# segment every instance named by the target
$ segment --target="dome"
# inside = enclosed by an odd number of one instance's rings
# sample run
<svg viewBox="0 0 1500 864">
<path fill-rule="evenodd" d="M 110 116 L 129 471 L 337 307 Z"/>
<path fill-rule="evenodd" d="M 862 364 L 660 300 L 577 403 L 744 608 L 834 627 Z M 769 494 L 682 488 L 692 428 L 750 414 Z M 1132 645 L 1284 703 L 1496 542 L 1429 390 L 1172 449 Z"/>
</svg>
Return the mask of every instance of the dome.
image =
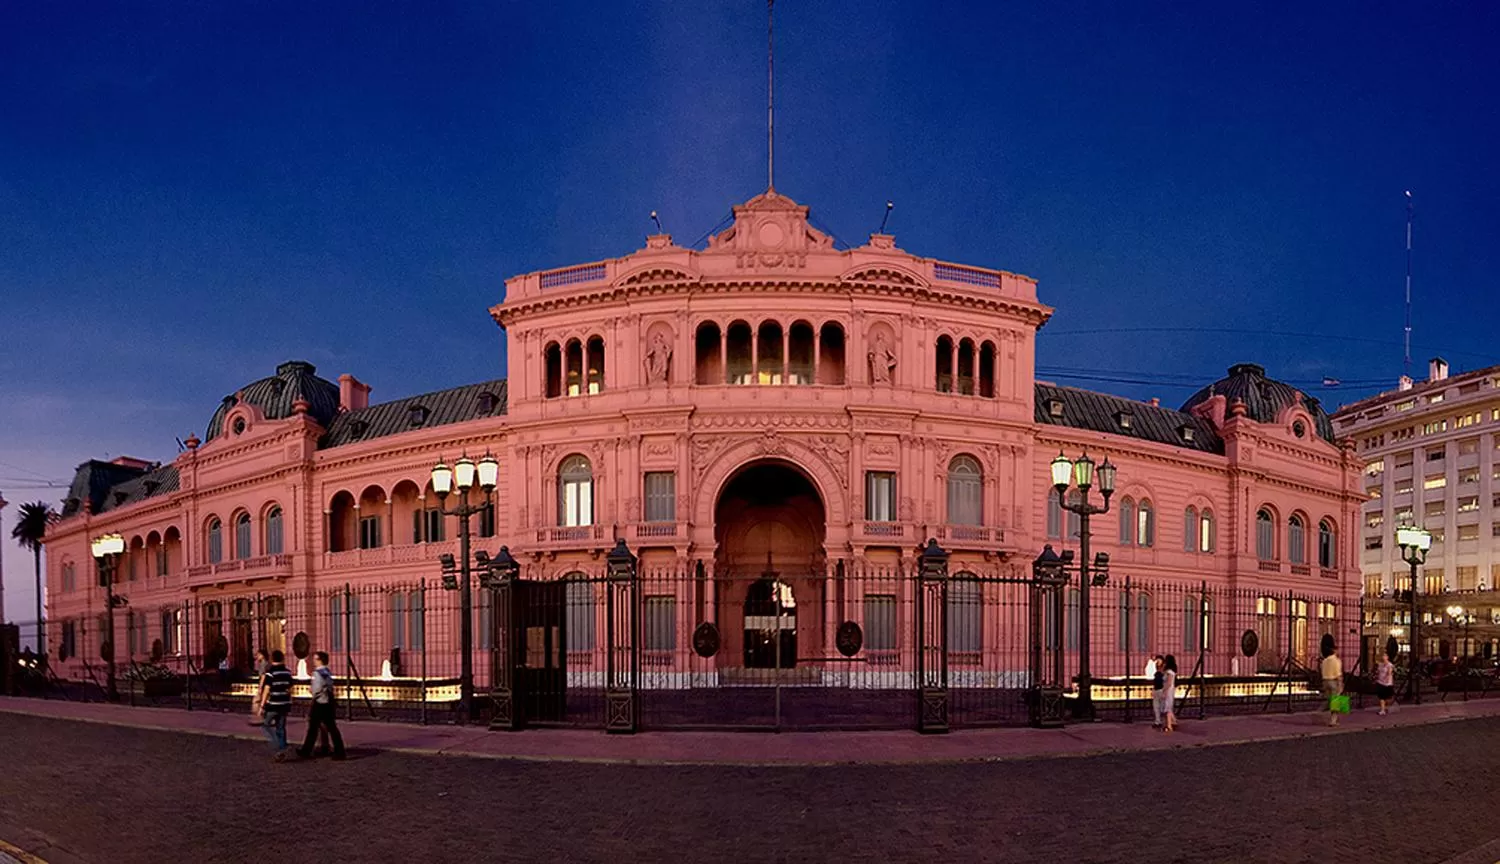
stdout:
<svg viewBox="0 0 1500 864">
<path fill-rule="evenodd" d="M 1281 412 L 1288 407 L 1301 405 L 1312 417 L 1317 435 L 1331 443 L 1335 441 L 1332 422 L 1318 400 L 1283 382 L 1267 377 L 1264 367 L 1251 363 L 1240 363 L 1230 367 L 1225 377 L 1198 391 L 1183 404 L 1181 410 L 1185 412 L 1217 395 L 1224 396 L 1230 404 L 1237 400 L 1243 402 L 1250 418 L 1261 423 L 1274 423 Z"/>
<path fill-rule="evenodd" d="M 282 419 L 292 416 L 294 403 L 300 398 L 309 404 L 308 414 L 326 428 L 340 409 L 340 393 L 338 385 L 316 376 L 316 366 L 305 361 L 289 361 L 278 365 L 275 375 L 255 381 L 223 399 L 208 423 L 205 440 L 211 440 L 222 434 L 225 416 L 242 401 L 259 408 L 267 419 Z"/>
</svg>

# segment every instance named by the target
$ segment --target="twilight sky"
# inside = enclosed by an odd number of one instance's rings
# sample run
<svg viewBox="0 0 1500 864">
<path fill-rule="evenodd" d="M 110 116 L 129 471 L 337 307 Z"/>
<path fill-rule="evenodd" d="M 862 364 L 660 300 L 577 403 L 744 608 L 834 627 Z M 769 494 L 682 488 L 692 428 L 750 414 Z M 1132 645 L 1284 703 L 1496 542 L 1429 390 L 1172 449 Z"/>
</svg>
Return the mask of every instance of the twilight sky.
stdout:
<svg viewBox="0 0 1500 864">
<path fill-rule="evenodd" d="M 31 618 L 31 567 L 8 536 L 19 501 L 58 499 L 77 462 L 123 454 L 168 461 L 187 432 L 201 433 L 219 399 L 292 357 L 313 361 L 325 377 L 355 373 L 383 400 L 503 374 L 504 346 L 487 313 L 508 275 L 625 254 L 641 246 L 654 208 L 680 244 L 692 244 L 765 184 L 765 5 L 755 0 L 638 3 L 170 3 L 0 3 L 0 490 L 13 504 L 3 512 L 6 612 Z M 1402 372 L 1404 189 L 1416 194 L 1414 366 L 1441 352 L 1460 370 L 1499 363 L 1500 183 L 1500 5 L 1329 2 L 1293 12 L 1260 4 L 1040 4 L 784 0 L 777 8 L 777 189 L 812 207 L 814 223 L 856 246 L 878 226 L 887 198 L 897 203 L 888 229 L 916 253 L 1030 274 L 1057 313 L 1038 341 L 1042 377 L 1176 405 L 1235 361 L 1254 360 L 1334 406 L 1384 388 Z"/>
</svg>

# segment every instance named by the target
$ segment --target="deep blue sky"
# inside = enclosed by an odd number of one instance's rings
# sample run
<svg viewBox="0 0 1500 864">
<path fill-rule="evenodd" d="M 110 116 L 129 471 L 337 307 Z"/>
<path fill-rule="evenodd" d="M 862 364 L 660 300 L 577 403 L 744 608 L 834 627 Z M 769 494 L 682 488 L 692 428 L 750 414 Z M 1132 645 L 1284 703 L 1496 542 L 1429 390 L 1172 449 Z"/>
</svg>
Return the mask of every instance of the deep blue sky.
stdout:
<svg viewBox="0 0 1500 864">
<path fill-rule="evenodd" d="M 386 399 L 493 376 L 504 368 L 500 333 L 487 316 L 508 275 L 627 253 L 640 246 L 654 208 L 680 243 L 691 243 L 764 186 L 765 6 L 756 0 L 665 3 L 0 3 L 0 488 L 12 502 L 62 493 L 25 487 L 24 478 L 66 479 L 79 460 L 123 453 L 165 461 L 190 430 L 200 434 L 219 398 L 291 357 L 311 359 L 327 377 L 352 371 Z M 1415 361 L 1441 351 L 1459 368 L 1497 363 L 1500 99 L 1500 8 L 1492 4 L 1262 4 L 781 2 L 777 10 L 778 190 L 812 207 L 815 222 L 848 243 L 860 243 L 895 199 L 890 229 L 911 252 L 1029 273 L 1058 312 L 1041 336 L 1038 363 L 1155 383 L 1071 382 L 1176 404 L 1235 360 L 1258 360 L 1283 379 L 1391 382 L 1401 371 L 1404 188 L 1417 195 Z M 11 614 L 30 606 L 28 569 L 6 539 Z M 1332 406 L 1377 388 L 1310 389 Z"/>
</svg>

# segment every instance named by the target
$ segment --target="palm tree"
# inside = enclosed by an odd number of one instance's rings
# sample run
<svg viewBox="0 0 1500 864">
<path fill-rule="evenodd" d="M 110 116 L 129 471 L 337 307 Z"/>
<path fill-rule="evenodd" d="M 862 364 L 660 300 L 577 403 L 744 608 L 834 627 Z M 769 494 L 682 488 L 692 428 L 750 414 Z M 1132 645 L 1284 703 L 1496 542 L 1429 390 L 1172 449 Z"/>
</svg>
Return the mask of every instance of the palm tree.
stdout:
<svg viewBox="0 0 1500 864">
<path fill-rule="evenodd" d="M 43 617 L 42 578 L 41 560 L 44 536 L 49 526 L 57 517 L 51 506 L 41 501 L 21 505 L 18 514 L 18 520 L 13 529 L 12 536 L 22 548 L 30 550 L 34 557 L 36 587 L 37 651 L 45 656 L 47 647 Z"/>
</svg>

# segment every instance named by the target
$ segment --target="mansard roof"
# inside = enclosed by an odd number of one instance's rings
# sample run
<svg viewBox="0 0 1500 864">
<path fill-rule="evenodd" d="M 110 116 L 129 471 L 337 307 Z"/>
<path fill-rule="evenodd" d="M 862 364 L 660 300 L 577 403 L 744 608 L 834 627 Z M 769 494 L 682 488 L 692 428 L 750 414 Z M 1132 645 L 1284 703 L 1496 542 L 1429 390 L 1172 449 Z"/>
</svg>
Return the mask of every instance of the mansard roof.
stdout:
<svg viewBox="0 0 1500 864">
<path fill-rule="evenodd" d="M 224 418 L 240 402 L 257 406 L 268 420 L 284 419 L 293 416 L 295 402 L 300 399 L 307 401 L 309 415 L 326 427 L 338 411 L 340 402 L 338 385 L 317 376 L 315 366 L 309 362 L 293 360 L 280 364 L 276 370 L 276 374 L 247 384 L 235 393 L 225 396 L 209 421 L 205 435 L 206 442 L 222 435 Z"/>
<path fill-rule="evenodd" d="M 508 388 L 506 379 L 494 379 L 377 404 L 363 409 L 341 413 L 332 419 L 319 445 L 321 450 L 425 428 L 430 428 L 508 413 Z"/>
<path fill-rule="evenodd" d="M 1216 454 L 1225 453 L 1223 441 L 1210 421 L 1188 413 L 1112 395 L 1038 382 L 1035 386 L 1035 421 L 1041 424 L 1069 427 Z"/>
<path fill-rule="evenodd" d="M 1238 400 L 1245 404 L 1248 417 L 1260 423 L 1275 423 L 1283 410 L 1300 404 L 1311 416 L 1318 436 L 1331 443 L 1335 441 L 1332 422 L 1319 400 L 1306 394 L 1290 385 L 1267 376 L 1265 368 L 1254 363 L 1241 363 L 1230 367 L 1225 377 L 1201 389 L 1184 403 L 1182 410 L 1187 411 L 1216 395 L 1224 396 L 1231 403 Z"/>
</svg>

